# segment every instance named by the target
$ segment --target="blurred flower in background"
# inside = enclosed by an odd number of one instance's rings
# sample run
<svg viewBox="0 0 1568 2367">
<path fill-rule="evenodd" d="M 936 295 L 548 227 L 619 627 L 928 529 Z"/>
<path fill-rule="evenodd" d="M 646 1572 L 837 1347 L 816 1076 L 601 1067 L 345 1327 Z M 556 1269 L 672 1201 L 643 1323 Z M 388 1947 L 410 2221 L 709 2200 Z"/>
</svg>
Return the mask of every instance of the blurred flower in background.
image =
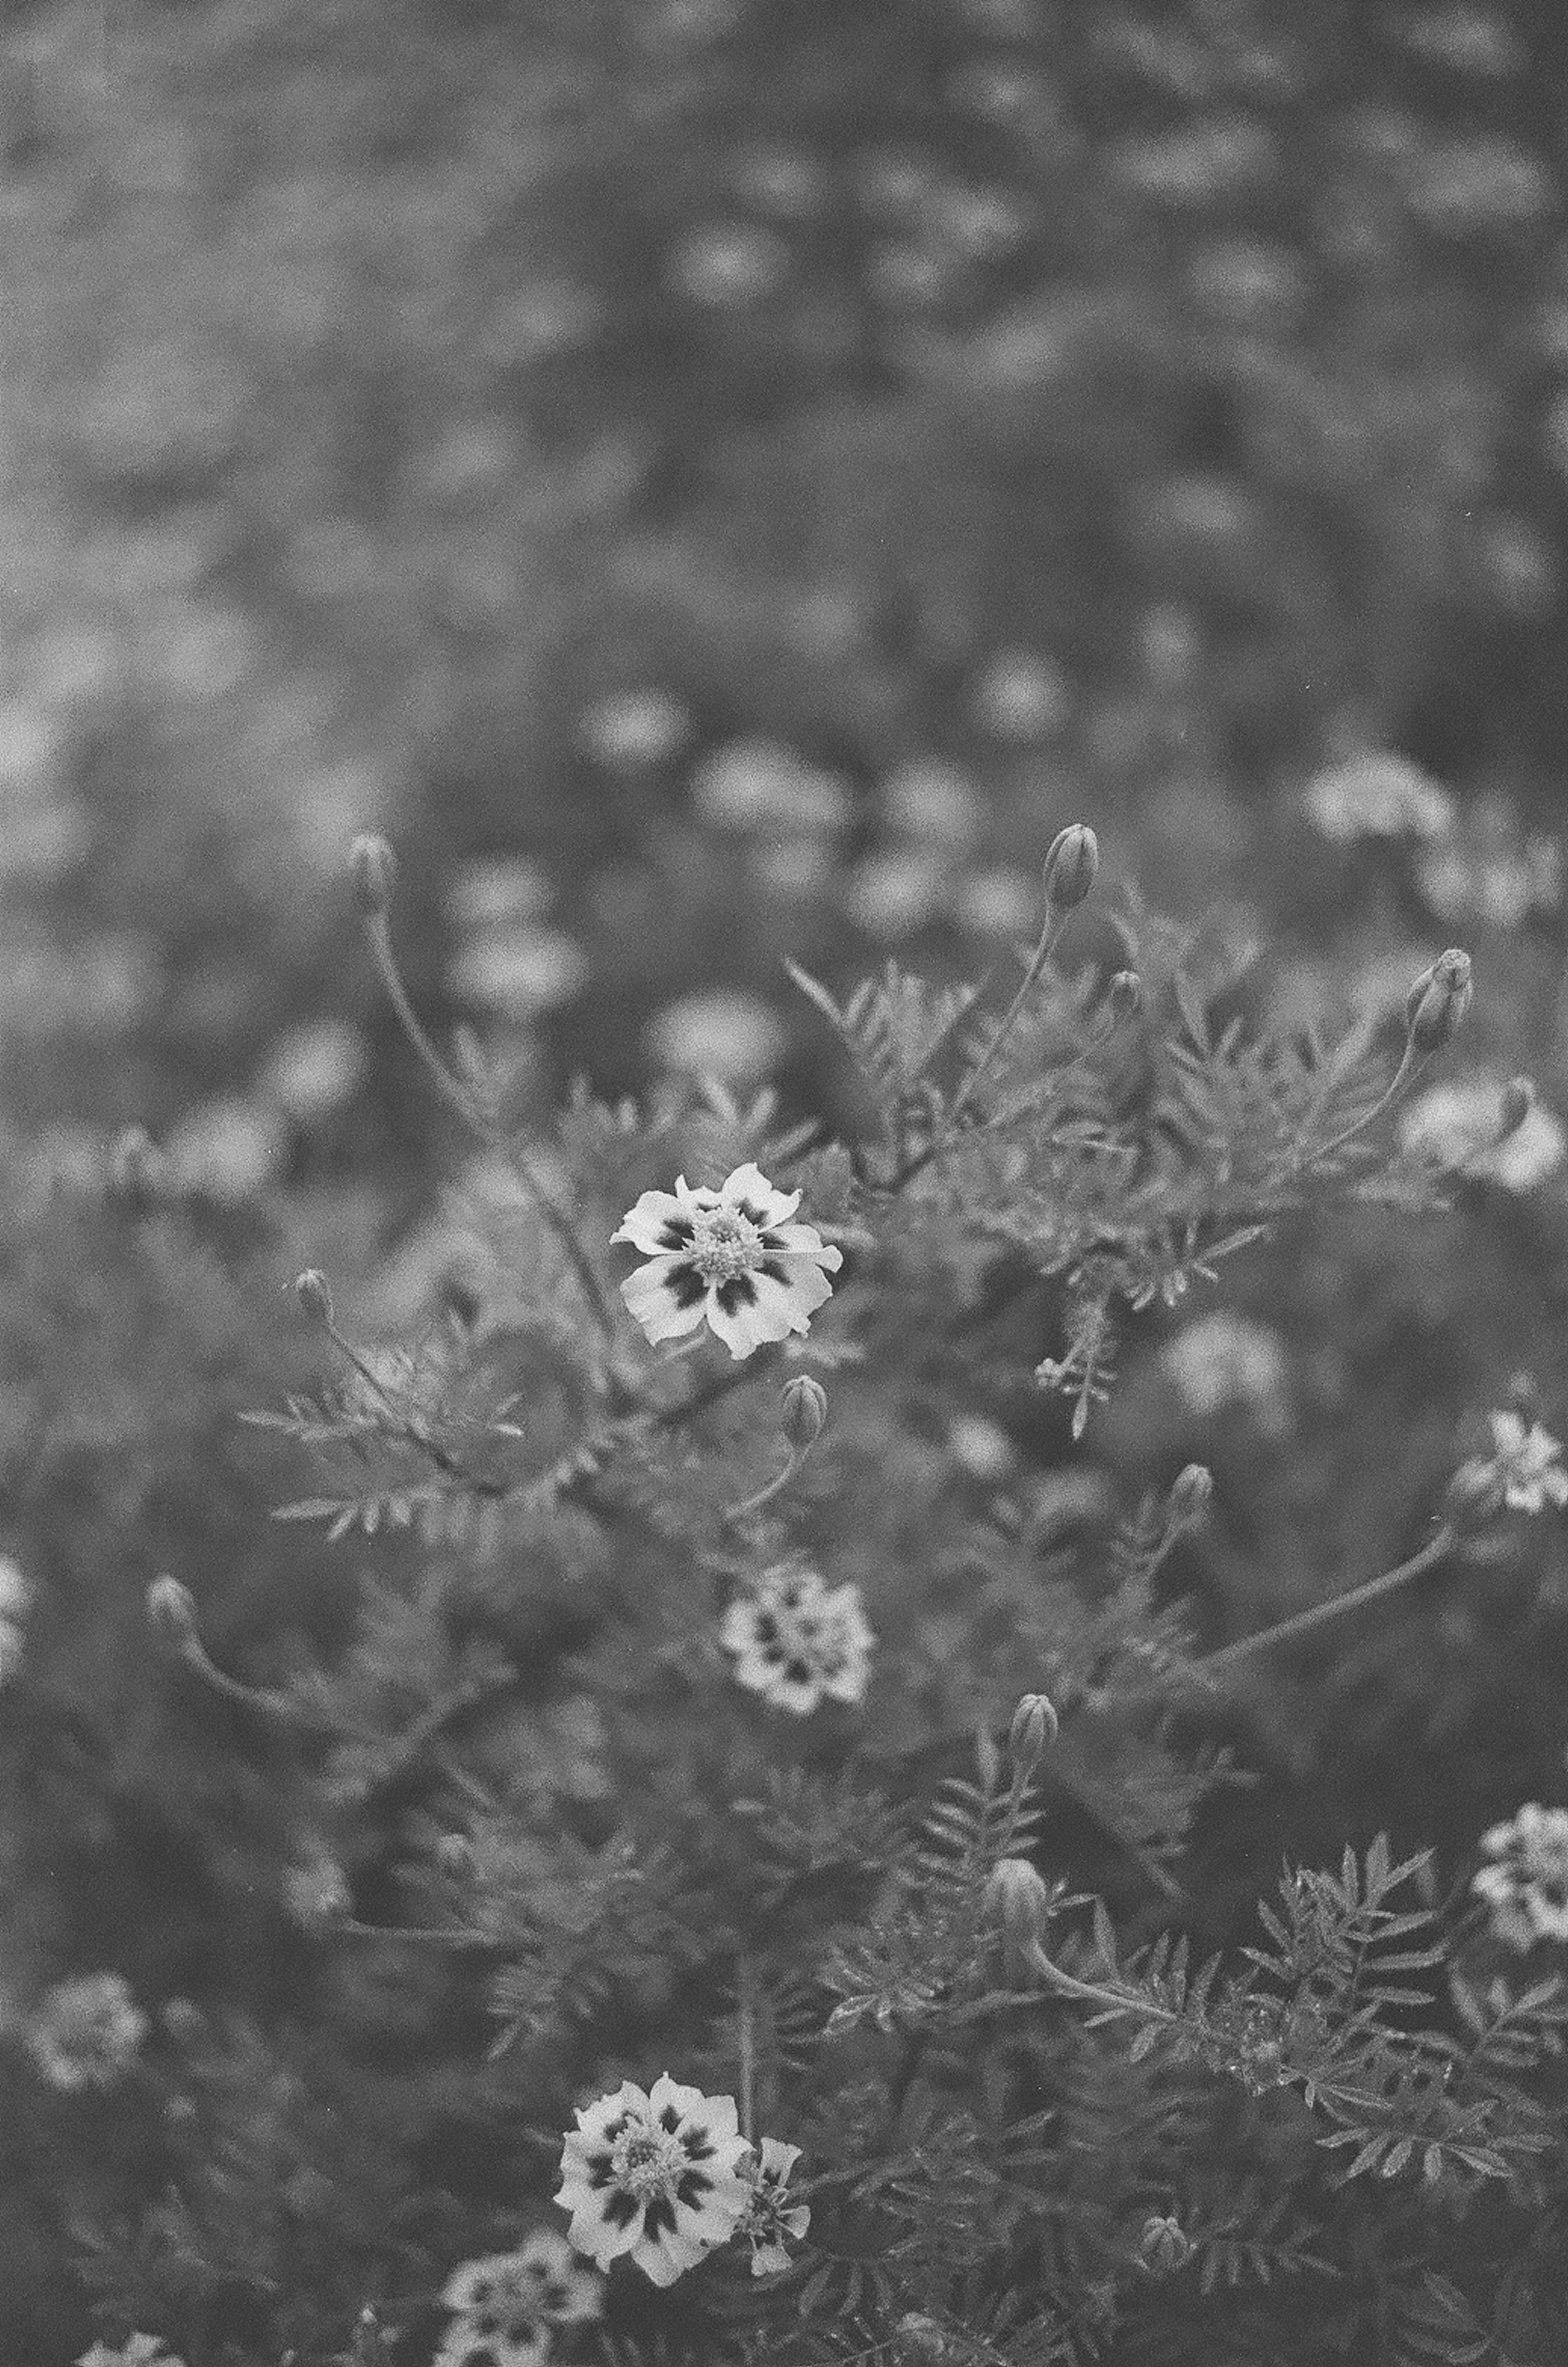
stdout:
<svg viewBox="0 0 1568 2367">
<path fill-rule="evenodd" d="M 1212 1420 L 1228 1409 L 1243 1409 L 1264 1434 L 1280 1435 L 1289 1428 L 1288 1365 L 1281 1338 L 1268 1326 L 1226 1308 L 1194 1319 L 1166 1342 L 1161 1354 L 1165 1370 L 1189 1410 L 1201 1420 Z"/>
<path fill-rule="evenodd" d="M 739 987 L 696 991 L 667 1005 L 648 1023 L 644 1041 L 651 1065 L 667 1072 L 714 1077 L 726 1083 L 743 1085 L 759 1082 L 772 1072 L 784 1056 L 789 1036 L 780 1014 L 760 996 Z"/>
<path fill-rule="evenodd" d="M 1494 1931 L 1502 1943 L 1522 1953 L 1544 1941 L 1568 1942 L 1568 1810 L 1529 1802 L 1511 1819 L 1494 1826 L 1483 1837 L 1481 1847 L 1494 1862 L 1476 1874 L 1472 1887 L 1488 1905 Z"/>
<path fill-rule="evenodd" d="M 1568 1150 L 1568 1133 L 1555 1115 L 1540 1102 L 1533 1101 L 1521 1123 L 1499 1141 L 1498 1138 L 1508 1080 L 1485 1073 L 1444 1080 L 1416 1098 L 1401 1114 L 1398 1131 L 1405 1150 L 1445 1169 L 1458 1169 L 1520 1195 L 1533 1192 L 1560 1167 Z"/>
<path fill-rule="evenodd" d="M 1325 838 L 1347 846 L 1364 837 L 1439 838 L 1451 831 L 1457 811 L 1450 794 L 1418 766 L 1403 757 L 1384 751 L 1344 759 L 1314 776 L 1302 795 L 1308 816 Z"/>
<path fill-rule="evenodd" d="M 50 1989 L 28 2019 L 24 2034 L 27 2049 L 42 2078 L 51 2086 L 66 2092 L 113 2086 L 131 2068 L 150 2028 L 146 2015 L 135 2004 L 129 1983 L 118 1974 L 98 1973 L 65 1979 Z"/>
</svg>

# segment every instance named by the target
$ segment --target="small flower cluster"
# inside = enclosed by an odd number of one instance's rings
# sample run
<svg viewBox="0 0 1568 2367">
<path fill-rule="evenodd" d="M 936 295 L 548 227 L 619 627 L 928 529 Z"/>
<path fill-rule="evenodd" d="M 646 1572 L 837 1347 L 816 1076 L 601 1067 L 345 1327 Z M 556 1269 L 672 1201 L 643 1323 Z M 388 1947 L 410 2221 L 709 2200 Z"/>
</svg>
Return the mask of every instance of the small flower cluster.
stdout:
<svg viewBox="0 0 1568 2367">
<path fill-rule="evenodd" d="M 0 1555 L 0 1683 L 13 1675 L 20 1665 L 25 1648 L 25 1619 L 33 1601 L 33 1590 L 24 1572 L 11 1557 Z"/>
<path fill-rule="evenodd" d="M 830 1589 L 818 1571 L 794 1562 L 767 1569 L 727 1607 L 720 1632 L 722 1646 L 735 1658 L 735 1682 L 777 1707 L 804 1717 L 815 1711 L 825 1698 L 853 1704 L 863 1698 L 868 1680 L 870 1650 L 875 1638 L 864 1617 L 858 1588 L 852 1583 Z"/>
<path fill-rule="evenodd" d="M 565 2138 L 557 2203 L 570 2214 L 570 2243 L 604 2270 L 625 2254 L 657 2285 L 667 2286 L 732 2237 L 750 2244 L 753 2276 L 772 2274 L 788 2266 L 785 2238 L 801 2238 L 809 2224 L 809 2206 L 790 2201 L 787 2181 L 800 2150 L 765 2136 L 755 2148 L 739 2130 L 733 2098 L 709 2098 L 663 2074 L 648 2092 L 630 2081 L 576 2112 L 577 2126 Z"/>
<path fill-rule="evenodd" d="M 681 1175 L 672 1193 L 645 1191 L 611 1239 L 639 1250 L 646 1262 L 620 1285 L 626 1303 L 651 1343 L 694 1332 L 705 1321 L 738 1360 L 760 1347 L 807 1331 L 811 1313 L 831 1295 L 827 1275 L 840 1267 L 843 1254 L 807 1224 L 792 1221 L 802 1195 L 778 1193 L 754 1163 L 736 1168 L 717 1189 L 690 1186 Z"/>
<path fill-rule="evenodd" d="M 575 2256 L 569 2242 L 555 2229 L 536 2229 L 513 2251 L 466 2261 L 454 2271 L 441 2293 L 442 2304 L 453 2316 L 431 2367 L 540 2367 L 549 2355 L 556 2327 L 593 2320 L 602 2310 L 602 2279 Z"/>
<path fill-rule="evenodd" d="M 149 2030 L 147 2016 L 135 2004 L 128 1982 L 118 1974 L 98 1973 L 65 1979 L 49 1990 L 27 2023 L 24 2044 L 43 2078 L 62 2093 L 113 2087 L 130 2067 Z"/>
<path fill-rule="evenodd" d="M 1494 1862 L 1476 1874 L 1472 1887 L 1490 1906 L 1493 1931 L 1505 1944 L 1522 1953 L 1544 1939 L 1568 1942 L 1568 1809 L 1545 1807 L 1534 1802 L 1525 1804 L 1512 1820 L 1494 1826 L 1483 1836 L 1482 1848 Z"/>
</svg>

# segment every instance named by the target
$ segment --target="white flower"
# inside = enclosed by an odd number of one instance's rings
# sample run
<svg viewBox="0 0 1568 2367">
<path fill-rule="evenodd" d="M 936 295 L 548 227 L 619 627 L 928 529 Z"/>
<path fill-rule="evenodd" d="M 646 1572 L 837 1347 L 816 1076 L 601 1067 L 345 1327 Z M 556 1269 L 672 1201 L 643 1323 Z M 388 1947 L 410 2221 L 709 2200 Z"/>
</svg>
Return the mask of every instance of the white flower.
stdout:
<svg viewBox="0 0 1568 2367">
<path fill-rule="evenodd" d="M 52 2086 L 65 2092 L 112 2086 L 129 2068 L 148 2032 L 148 2019 L 133 2001 L 129 1985 L 118 1974 L 104 1973 L 70 1977 L 51 1988 L 32 2015 L 25 2033 L 25 2044 L 41 2075 Z"/>
<path fill-rule="evenodd" d="M 790 265 L 789 249 L 779 237 L 755 224 L 716 222 L 694 229 L 674 245 L 669 260 L 669 274 L 677 289 L 695 301 L 717 307 L 739 307 L 753 302 L 768 293 L 783 279 Z"/>
<path fill-rule="evenodd" d="M 1278 1336 L 1265 1325 L 1226 1309 L 1217 1309 L 1185 1325 L 1164 1347 L 1163 1362 L 1180 1396 L 1193 1413 L 1207 1420 L 1231 1405 L 1244 1404 L 1265 1431 L 1278 1433 L 1287 1425 L 1287 1365 Z"/>
<path fill-rule="evenodd" d="M 0 1617 L 12 1622 L 24 1618 L 31 1606 L 35 1595 L 32 1584 L 17 1562 L 11 1556 L 0 1554 Z"/>
<path fill-rule="evenodd" d="M 1454 825 L 1455 807 L 1450 793 L 1408 759 L 1391 753 L 1368 752 L 1329 766 L 1309 783 L 1303 796 L 1310 819 L 1324 836 L 1344 845 L 1365 836 L 1436 838 L 1447 834 Z"/>
<path fill-rule="evenodd" d="M 220 1202 L 240 1203 L 259 1193 L 277 1178 L 288 1160 L 289 1134 L 284 1116 L 275 1105 L 237 1096 L 222 1096 L 197 1106 L 184 1116 L 165 1139 L 164 1151 L 179 1182 Z"/>
<path fill-rule="evenodd" d="M 761 739 L 730 742 L 714 752 L 697 767 L 691 783 L 692 804 L 705 821 L 729 828 L 764 831 L 773 835 L 794 832 L 832 832 L 845 825 L 851 814 L 849 787 L 837 775 L 811 765 L 788 745 Z"/>
<path fill-rule="evenodd" d="M 694 1331 L 705 1319 L 738 1360 L 763 1344 L 808 1330 L 810 1314 L 831 1295 L 827 1274 L 839 1270 L 842 1252 L 824 1243 L 813 1227 L 791 1221 L 802 1195 L 779 1193 L 751 1162 L 733 1170 L 720 1188 L 690 1187 L 680 1175 L 673 1194 L 645 1191 L 612 1238 L 643 1251 L 646 1261 L 621 1286 L 624 1299 L 651 1343 Z"/>
<path fill-rule="evenodd" d="M 602 2279 L 582 2264 L 565 2237 L 551 2227 L 533 2231 L 514 2251 L 464 2262 L 450 2276 L 440 2297 L 444 2307 L 456 2314 L 432 2367 L 536 2367 L 547 2357 L 554 2326 L 585 2322 L 600 2316 L 603 2304 Z"/>
<path fill-rule="evenodd" d="M 582 717 L 579 730 L 587 752 L 606 764 L 631 769 L 655 764 L 675 753 L 688 734 L 691 718 L 684 705 L 670 692 L 655 687 L 625 690 L 604 697 Z"/>
<path fill-rule="evenodd" d="M 575 939 L 563 930 L 523 921 L 480 931 L 457 948 L 448 968 L 448 984 L 456 996 L 516 1022 L 572 1001 L 587 983 L 588 957 Z"/>
<path fill-rule="evenodd" d="M 328 1018 L 301 1024 L 287 1030 L 275 1045 L 257 1081 L 258 1097 L 276 1102 L 296 1121 L 302 1124 L 328 1116 L 351 1099 L 366 1072 L 368 1056 L 365 1036 L 357 1027 L 342 1019 Z"/>
<path fill-rule="evenodd" d="M 978 726 L 997 738 L 1021 742 L 1039 739 L 1059 729 L 1065 720 L 1069 702 L 1068 685 L 1061 668 L 1051 659 L 1027 650 L 999 651 L 990 662 L 974 693 L 974 710 Z"/>
<path fill-rule="evenodd" d="M 895 766 L 880 785 L 883 811 L 888 824 L 916 839 L 949 847 L 962 847 L 973 840 L 982 813 L 973 783 L 957 768 L 937 758 L 910 758 Z"/>
<path fill-rule="evenodd" d="M 737 2105 L 732 2098 L 707 2098 L 695 2088 L 676 2084 L 666 2072 L 648 2093 L 632 2082 L 576 2112 L 577 2128 L 565 2135 L 557 2203 L 570 2214 L 570 2241 L 604 2269 L 625 2253 L 658 2285 L 666 2286 L 731 2235 L 746 2210 L 750 2191 L 738 2168 L 749 2146 L 738 2129 Z"/>
<path fill-rule="evenodd" d="M 1487 1180 L 1517 1195 L 1532 1191 L 1559 1167 L 1568 1150 L 1568 1136 L 1559 1119 L 1540 1103 L 1534 1103 L 1520 1125 L 1500 1142 L 1496 1140 L 1506 1084 L 1502 1080 L 1478 1075 L 1450 1080 L 1427 1091 L 1406 1108 L 1400 1120 L 1400 1139 L 1406 1151 L 1427 1159 L 1442 1169 L 1462 1168 L 1467 1174 Z"/>
<path fill-rule="evenodd" d="M 777 1065 L 787 1045 L 787 1031 L 776 1010 L 760 997 L 743 989 L 720 988 L 694 991 L 667 1005 L 656 1015 L 646 1031 L 647 1049 L 654 1060 L 666 1070 L 714 1077 L 728 1082 L 750 1083 L 766 1077 Z"/>
<path fill-rule="evenodd" d="M 1559 1508 L 1568 1503 L 1568 1469 L 1562 1466 L 1562 1444 L 1538 1422 L 1529 1422 L 1514 1410 L 1495 1410 L 1488 1416 L 1494 1438 L 1493 1467 L 1504 1482 L 1507 1508 L 1537 1515 L 1549 1501 Z"/>
<path fill-rule="evenodd" d="M 737 2234 L 750 2245 L 752 2277 L 779 2273 L 790 2265 L 784 2237 L 799 2239 L 806 2234 L 811 2216 L 809 2205 L 789 2203 L 786 2183 L 801 2149 L 772 2137 L 761 2138 L 757 2152 L 741 2160 L 740 2170 L 750 2188 L 745 2213 Z"/>
<path fill-rule="evenodd" d="M 884 941 L 903 937 L 925 924 L 942 902 L 949 875 L 940 855 L 927 847 L 894 846 L 869 853 L 856 866 L 845 887 L 845 905 L 850 919 L 867 934 Z"/>
<path fill-rule="evenodd" d="M 962 924 L 977 934 L 1004 937 L 1036 934 L 1040 921 L 1040 889 L 1038 876 L 1012 866 L 999 866 L 971 873 L 959 879 L 953 898 L 954 912 Z"/>
<path fill-rule="evenodd" d="M 458 866 L 448 883 L 444 900 L 445 911 L 459 935 L 467 935 L 519 922 L 542 919 L 555 900 L 555 888 L 542 866 L 525 855 L 499 855 L 470 859 Z"/>
<path fill-rule="evenodd" d="M 1491 1905 L 1494 1932 L 1507 1945 L 1524 1952 L 1540 1940 L 1568 1941 L 1568 1808 L 1547 1808 L 1532 1802 L 1522 1806 L 1513 1820 L 1496 1825 L 1483 1835 L 1482 1849 L 1497 1863 L 1483 1868 L 1474 1877 L 1472 1888 Z"/>
<path fill-rule="evenodd" d="M 859 1590 L 852 1583 L 830 1590 L 818 1572 L 795 1563 L 767 1569 L 750 1591 L 736 1596 L 726 1611 L 720 1631 L 722 1647 L 735 1657 L 735 1682 L 796 1716 L 811 1715 L 824 1698 L 857 1704 L 865 1694 L 874 1635 L 863 1616 Z"/>
<path fill-rule="evenodd" d="M 75 2367 L 185 2367 L 185 2362 L 168 2350 L 161 2337 L 135 2331 L 120 2345 L 112 2347 L 98 2341 L 79 2358 Z"/>
</svg>

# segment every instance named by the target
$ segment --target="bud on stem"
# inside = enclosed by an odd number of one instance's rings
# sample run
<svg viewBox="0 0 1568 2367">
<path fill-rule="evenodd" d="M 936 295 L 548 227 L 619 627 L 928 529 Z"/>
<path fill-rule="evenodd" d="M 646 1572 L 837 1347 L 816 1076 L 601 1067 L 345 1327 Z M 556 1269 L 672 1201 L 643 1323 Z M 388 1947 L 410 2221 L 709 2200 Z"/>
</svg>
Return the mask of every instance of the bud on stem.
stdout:
<svg viewBox="0 0 1568 2367">
<path fill-rule="evenodd" d="M 1053 913 L 1064 913 L 1082 903 L 1092 890 L 1099 867 L 1098 842 L 1091 827 L 1076 822 L 1058 832 L 1047 852 L 1043 866 L 1043 883 L 1047 904 Z"/>
<path fill-rule="evenodd" d="M 1474 994 L 1470 956 L 1459 948 L 1450 948 L 1414 982 L 1405 1001 L 1405 1012 L 1410 1050 L 1419 1058 L 1427 1058 L 1446 1048 L 1460 1031 Z"/>
<path fill-rule="evenodd" d="M 1137 972 L 1132 969 L 1124 969 L 1113 974 L 1107 990 L 1105 1007 L 1111 1025 L 1120 1025 L 1136 1015 L 1142 1010 L 1145 997 L 1142 980 Z"/>
<path fill-rule="evenodd" d="M 296 1279 L 293 1287 L 299 1307 L 308 1317 L 329 1327 L 334 1318 L 333 1302 L 326 1277 L 318 1269 L 306 1269 Z"/>
<path fill-rule="evenodd" d="M 1059 1716 L 1048 1697 L 1041 1693 L 1027 1693 L 1021 1698 L 1009 1727 L 1008 1749 L 1016 1776 L 1025 1782 L 1037 1767 L 1047 1747 L 1055 1740 L 1059 1728 Z"/>
<path fill-rule="evenodd" d="M 153 1580 L 148 1588 L 144 1604 L 149 1627 L 156 1642 L 172 1657 L 184 1659 L 200 1649 L 196 1601 L 188 1589 L 172 1576 L 165 1573 Z"/>
<path fill-rule="evenodd" d="M 1172 1485 L 1168 1500 L 1168 1515 L 1173 1528 L 1185 1529 L 1195 1525 L 1205 1517 L 1213 1499 L 1214 1484 L 1212 1472 L 1203 1464 L 1192 1463 L 1184 1467 Z"/>
<path fill-rule="evenodd" d="M 808 1375 L 795 1375 L 781 1391 L 781 1428 L 786 1443 L 795 1455 L 801 1455 L 807 1452 L 820 1435 L 827 1418 L 828 1398 L 820 1383 Z"/>
<path fill-rule="evenodd" d="M 396 885 L 396 855 L 389 840 L 379 832 L 360 832 L 352 842 L 349 856 L 349 869 L 354 894 L 361 913 L 370 920 L 383 916 L 390 907 Z"/>
</svg>

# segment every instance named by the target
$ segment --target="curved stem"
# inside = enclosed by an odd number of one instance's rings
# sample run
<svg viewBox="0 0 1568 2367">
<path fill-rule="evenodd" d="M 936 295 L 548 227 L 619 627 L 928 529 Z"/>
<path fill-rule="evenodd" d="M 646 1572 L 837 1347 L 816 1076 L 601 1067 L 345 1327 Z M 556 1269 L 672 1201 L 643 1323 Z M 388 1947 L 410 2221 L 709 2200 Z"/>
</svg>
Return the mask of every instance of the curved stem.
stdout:
<svg viewBox="0 0 1568 2367">
<path fill-rule="evenodd" d="M 1058 939 L 1066 914 L 1048 907 L 1046 919 L 1015 995 L 992 1033 L 976 1064 L 963 1081 L 937 1132 L 920 1151 L 904 1161 L 884 1188 L 890 1195 L 902 1188 L 943 1150 L 974 1093 L 1017 1021 Z"/>
<path fill-rule="evenodd" d="M 1396 1072 L 1383 1092 L 1368 1110 L 1325 1143 L 1314 1146 L 1307 1155 L 1314 1160 L 1326 1157 L 1362 1132 L 1388 1109 L 1422 1060 L 1414 1044 L 1407 1041 Z"/>
<path fill-rule="evenodd" d="M 782 1491 L 799 1467 L 803 1457 L 798 1450 L 792 1447 L 787 1452 L 785 1463 L 774 1477 L 750 1496 L 724 1509 L 722 1518 L 727 1524 L 733 1524 L 755 1512 Z"/>
<path fill-rule="evenodd" d="M 1230 1667 L 1255 1653 L 1310 1631 L 1395 1591 L 1441 1560 L 1456 1543 L 1458 1532 L 1445 1521 L 1428 1543 L 1404 1562 L 1355 1588 L 1204 1656 L 1193 1665 L 1205 1673 Z"/>
</svg>

